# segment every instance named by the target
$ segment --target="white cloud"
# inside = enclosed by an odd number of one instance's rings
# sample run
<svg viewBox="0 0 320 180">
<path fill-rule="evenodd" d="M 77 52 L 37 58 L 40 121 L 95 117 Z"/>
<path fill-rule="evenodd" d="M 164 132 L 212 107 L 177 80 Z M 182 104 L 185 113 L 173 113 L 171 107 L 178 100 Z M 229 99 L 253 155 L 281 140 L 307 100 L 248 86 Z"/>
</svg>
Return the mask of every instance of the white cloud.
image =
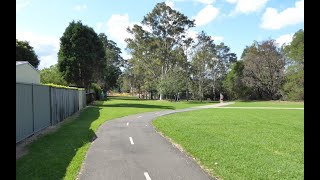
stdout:
<svg viewBox="0 0 320 180">
<path fill-rule="evenodd" d="M 87 5 L 85 4 L 81 4 L 83 5 L 77 5 L 73 8 L 77 11 L 79 11 L 87 9 Z"/>
<path fill-rule="evenodd" d="M 207 5 L 206 7 L 199 11 L 195 18 L 195 22 L 196 26 L 201 26 L 207 24 L 213 20 L 217 17 L 219 13 L 219 9 L 215 7 L 214 7 L 211 5 Z"/>
<path fill-rule="evenodd" d="M 235 10 L 232 14 L 240 13 L 247 14 L 254 12 L 255 12 L 261 9 L 265 6 L 268 1 L 269 0 L 226 0 L 227 2 L 232 4 L 236 4 Z"/>
<path fill-rule="evenodd" d="M 38 67 L 38 69 L 41 69 L 39 70 L 50 67 L 52 65 L 57 64 L 57 54 L 52 53 L 46 56 L 41 56 L 40 59 L 40 63 Z"/>
<path fill-rule="evenodd" d="M 225 37 L 219 36 L 212 36 L 212 39 L 216 42 L 222 42 L 224 38 Z"/>
<path fill-rule="evenodd" d="M 266 29 L 275 30 L 280 29 L 287 26 L 296 24 L 301 23 L 304 21 L 304 0 L 301 0 L 295 3 L 295 7 L 288 8 L 278 13 L 277 9 L 271 8 L 267 8 L 265 12 L 262 17 L 262 22 L 260 26 L 261 28 Z"/>
<path fill-rule="evenodd" d="M 292 34 L 286 34 L 281 36 L 276 39 L 276 44 L 277 42 L 278 46 L 282 46 L 283 44 L 287 44 L 291 43 L 291 42 L 293 38 L 294 33 L 290 33 Z"/>
<path fill-rule="evenodd" d="M 31 32 L 17 32 L 15 37 L 19 40 L 28 41 L 31 46 L 34 47 L 35 52 L 38 56 L 40 63 L 38 68 L 41 69 L 45 68 L 57 63 L 57 58 L 58 60 L 57 54 L 59 50 L 60 45 L 60 41 L 58 37 L 51 36 L 47 36 L 35 34 Z"/>
<path fill-rule="evenodd" d="M 173 9 L 174 9 L 174 1 L 172 0 L 166 0 L 165 3 L 165 4 Z"/>
<path fill-rule="evenodd" d="M 107 22 L 107 32 L 109 36 L 119 44 L 125 45 L 124 39 L 128 38 L 132 36 L 127 32 L 127 28 L 133 26 L 133 24 L 137 24 L 138 23 L 131 22 L 130 23 L 128 14 L 120 15 L 122 14 L 113 14 Z"/>
<path fill-rule="evenodd" d="M 16 12 L 20 12 L 23 8 L 27 7 L 30 3 L 30 1 L 17 1 L 16 4 Z"/>
</svg>

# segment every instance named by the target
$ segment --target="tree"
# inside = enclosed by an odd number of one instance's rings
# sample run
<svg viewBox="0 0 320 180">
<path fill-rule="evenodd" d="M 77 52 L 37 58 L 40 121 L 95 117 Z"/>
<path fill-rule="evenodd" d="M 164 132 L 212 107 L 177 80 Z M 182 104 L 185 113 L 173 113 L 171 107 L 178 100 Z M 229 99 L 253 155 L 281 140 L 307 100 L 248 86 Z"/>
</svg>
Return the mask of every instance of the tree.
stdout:
<svg viewBox="0 0 320 180">
<path fill-rule="evenodd" d="M 284 46 L 284 51 L 286 56 L 288 57 L 287 62 L 286 76 L 285 83 L 283 87 L 283 88 L 285 99 L 287 98 L 290 100 L 304 100 L 304 32 L 303 30 L 299 30 L 294 34 L 292 42 L 288 45 Z"/>
<path fill-rule="evenodd" d="M 215 100 L 217 95 L 222 92 L 223 92 L 223 81 L 225 78 L 227 74 L 230 69 L 231 64 L 237 61 L 237 57 L 235 53 L 231 53 L 229 47 L 227 46 L 222 42 L 221 43 L 215 46 L 215 51 L 214 49 L 215 54 L 216 54 L 214 58 L 209 64 L 210 73 L 210 77 L 208 77 L 212 80 L 211 87 L 212 85 L 212 90 L 213 100 Z"/>
<path fill-rule="evenodd" d="M 57 65 L 53 65 L 48 68 L 45 68 L 40 71 L 40 82 L 44 84 L 53 83 L 51 84 L 64 85 L 68 85 L 68 84 L 64 79 L 61 73 L 58 69 Z"/>
<path fill-rule="evenodd" d="M 174 98 L 172 97 L 177 97 L 179 93 L 181 93 L 182 90 L 184 90 L 186 84 L 186 80 L 187 80 L 185 75 L 186 75 L 184 70 L 182 68 L 176 67 L 168 72 L 163 78 L 158 85 L 159 86 L 161 86 L 162 92 L 163 94 L 168 96 L 171 101 Z"/>
<path fill-rule="evenodd" d="M 197 35 L 197 43 L 193 46 L 194 52 L 194 54 L 192 60 L 192 65 L 193 79 L 197 88 L 192 89 L 197 90 L 193 93 L 202 101 L 204 97 L 204 94 L 206 86 L 205 85 L 209 76 L 210 76 L 210 66 L 212 67 L 215 62 L 216 56 L 215 45 L 213 39 L 202 31 L 201 33 Z"/>
<path fill-rule="evenodd" d="M 247 51 L 243 59 L 244 63 L 244 81 L 247 86 L 253 88 L 255 92 L 259 95 L 259 98 L 266 99 L 278 99 L 280 96 L 280 90 L 283 83 L 284 77 L 284 73 L 285 59 L 282 52 L 276 45 L 274 40 L 268 40 L 261 42 L 255 42 L 248 48 L 245 50 Z"/>
<path fill-rule="evenodd" d="M 87 26 L 82 24 L 81 21 L 76 22 L 72 21 L 66 29 L 63 35 L 60 39 L 60 48 L 58 54 L 58 69 L 63 75 L 65 79 L 68 83 L 73 83 L 80 87 L 88 88 L 92 82 L 96 82 L 101 78 L 103 70 L 105 67 L 105 51 L 103 47 L 103 44 L 93 29 Z"/>
<path fill-rule="evenodd" d="M 102 41 L 105 51 L 106 56 L 105 56 L 107 63 L 111 65 L 111 64 L 116 67 L 120 67 L 124 65 L 124 60 L 122 56 L 120 55 L 122 54 L 121 50 L 114 41 L 110 40 L 104 33 L 100 33 L 99 35 L 99 39 Z"/>
<path fill-rule="evenodd" d="M 40 62 L 37 55 L 36 54 L 32 46 L 31 47 L 27 41 L 19 41 L 17 38 L 16 40 L 16 61 L 27 61 L 33 66 L 36 68 L 37 68 Z"/>
<path fill-rule="evenodd" d="M 249 99 L 251 94 L 250 89 L 250 88 L 246 86 L 242 80 L 243 80 L 243 78 L 244 62 L 241 60 L 236 62 L 232 65 L 231 70 L 227 75 L 225 81 L 224 79 L 223 85 L 227 92 L 229 99 L 245 99 L 245 100 Z"/>
<path fill-rule="evenodd" d="M 117 86 L 117 81 L 121 73 L 120 67 L 124 65 L 124 60 L 121 55 L 121 50 L 114 41 L 108 39 L 106 35 L 104 33 L 100 33 L 98 38 L 102 41 L 105 52 L 105 56 L 106 66 L 104 70 L 103 71 L 102 79 L 100 84 L 105 88 L 103 89 L 108 90 Z"/>
<path fill-rule="evenodd" d="M 140 67 L 133 68 L 133 67 L 130 62 L 129 64 L 122 74 L 121 73 L 120 79 L 122 82 L 123 83 L 122 86 L 123 89 L 128 91 L 132 93 L 132 95 L 135 93 L 139 93 L 139 99 L 142 92 L 142 87 L 144 83 L 144 77 L 143 72 L 141 67 L 139 68 Z"/>
<path fill-rule="evenodd" d="M 189 20 L 186 16 L 168 6 L 163 2 L 156 5 L 154 9 L 143 18 L 142 25 L 150 31 L 143 30 L 142 26 L 134 25 L 133 29 L 127 29 L 134 37 L 126 40 L 128 44 L 128 50 L 132 55 L 135 63 L 140 64 L 144 67 L 145 71 L 149 73 L 160 82 L 169 71 L 176 67 L 184 59 L 180 59 L 180 54 L 178 49 L 186 38 L 185 33 L 189 28 L 194 26 L 194 21 Z M 160 92 L 160 99 L 162 99 L 161 86 L 159 86 L 158 92 Z"/>
<path fill-rule="evenodd" d="M 286 54 L 290 59 L 291 60 L 303 66 L 304 64 L 304 30 L 301 29 L 294 34 L 292 42 L 291 41 L 290 45 L 285 46 L 284 50 Z"/>
</svg>

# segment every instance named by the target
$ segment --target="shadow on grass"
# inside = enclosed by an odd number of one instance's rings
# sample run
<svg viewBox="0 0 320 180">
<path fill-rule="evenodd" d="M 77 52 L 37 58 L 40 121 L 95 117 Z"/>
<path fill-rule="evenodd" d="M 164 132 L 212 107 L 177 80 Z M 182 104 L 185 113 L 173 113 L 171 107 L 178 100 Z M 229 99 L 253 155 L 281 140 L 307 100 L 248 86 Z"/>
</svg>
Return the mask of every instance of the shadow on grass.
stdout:
<svg viewBox="0 0 320 180">
<path fill-rule="evenodd" d="M 186 102 L 189 104 L 212 104 L 219 103 L 219 101 L 201 101 L 203 102 L 197 101 L 183 101 Z"/>
<path fill-rule="evenodd" d="M 121 103 L 117 104 L 107 104 L 101 105 L 103 104 L 97 104 L 93 106 L 102 107 L 120 107 L 137 108 L 146 108 L 163 109 L 174 109 L 174 107 L 172 106 L 167 106 L 157 105 L 141 104 L 132 104 Z"/>
<path fill-rule="evenodd" d="M 65 177 L 68 167 L 72 161 L 78 161 L 81 163 L 71 163 L 77 165 L 76 167 L 71 167 L 69 171 L 76 176 L 77 170 L 81 166 L 82 158 L 74 158 L 79 148 L 80 148 L 94 140 L 96 138 L 96 134 L 90 128 L 91 123 L 97 119 L 100 115 L 99 110 L 102 108 L 96 107 L 88 107 L 82 111 L 79 117 L 72 121 L 62 125 L 57 131 L 50 134 L 45 135 L 32 143 L 28 145 L 28 154 L 27 154 L 16 161 L 16 179 L 62 179 Z"/>
<path fill-rule="evenodd" d="M 109 96 L 108 95 L 107 100 L 111 101 L 114 100 L 126 100 L 139 101 L 143 101 L 148 99 L 140 99 L 136 97 L 124 96 Z"/>
</svg>

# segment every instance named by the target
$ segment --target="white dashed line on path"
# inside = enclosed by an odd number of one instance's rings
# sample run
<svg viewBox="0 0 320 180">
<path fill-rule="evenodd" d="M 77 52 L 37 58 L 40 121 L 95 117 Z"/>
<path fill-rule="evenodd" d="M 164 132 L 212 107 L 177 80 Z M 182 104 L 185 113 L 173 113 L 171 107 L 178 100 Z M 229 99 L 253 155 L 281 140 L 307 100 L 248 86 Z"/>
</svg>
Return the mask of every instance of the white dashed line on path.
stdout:
<svg viewBox="0 0 320 180">
<path fill-rule="evenodd" d="M 132 137 L 129 137 L 129 139 L 132 146 L 134 143 Z"/>
<path fill-rule="evenodd" d="M 151 180 L 150 176 L 149 176 L 148 172 L 144 172 L 144 176 L 146 177 L 146 180 Z"/>
</svg>

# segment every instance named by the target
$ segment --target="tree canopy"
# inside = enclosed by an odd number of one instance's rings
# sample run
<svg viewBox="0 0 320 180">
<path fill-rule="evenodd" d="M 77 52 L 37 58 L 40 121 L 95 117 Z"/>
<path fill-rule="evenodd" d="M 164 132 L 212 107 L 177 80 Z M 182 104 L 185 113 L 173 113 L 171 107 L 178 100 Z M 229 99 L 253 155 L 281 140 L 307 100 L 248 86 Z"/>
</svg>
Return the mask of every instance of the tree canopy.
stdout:
<svg viewBox="0 0 320 180">
<path fill-rule="evenodd" d="M 289 58 L 287 58 L 287 66 L 286 74 L 285 83 L 283 87 L 283 95 L 284 95 L 286 99 L 293 100 L 304 100 L 304 32 L 303 30 L 299 30 L 294 34 L 292 42 L 288 45 L 287 44 L 284 48 L 285 55 Z"/>
<path fill-rule="evenodd" d="M 101 41 L 98 36 L 92 28 L 85 25 L 83 25 L 81 21 L 76 22 L 72 21 L 66 29 L 63 35 L 60 39 L 60 48 L 58 54 L 58 67 L 60 72 L 62 72 L 64 79 L 69 83 L 75 84 L 79 87 L 84 87 L 88 88 L 91 83 L 101 79 L 103 70 L 106 64 L 105 57 L 105 50 Z"/>
<path fill-rule="evenodd" d="M 29 46 L 29 42 L 25 41 L 19 41 L 17 38 L 16 41 L 16 61 L 27 61 L 33 66 L 36 68 L 37 68 L 40 62 L 40 61 L 33 48 L 30 44 Z"/>
<path fill-rule="evenodd" d="M 44 84 L 50 84 L 65 85 L 65 86 L 69 84 L 64 80 L 64 79 L 61 73 L 58 69 L 57 64 L 53 65 L 48 68 L 45 68 L 40 71 L 40 82 Z"/>
</svg>

